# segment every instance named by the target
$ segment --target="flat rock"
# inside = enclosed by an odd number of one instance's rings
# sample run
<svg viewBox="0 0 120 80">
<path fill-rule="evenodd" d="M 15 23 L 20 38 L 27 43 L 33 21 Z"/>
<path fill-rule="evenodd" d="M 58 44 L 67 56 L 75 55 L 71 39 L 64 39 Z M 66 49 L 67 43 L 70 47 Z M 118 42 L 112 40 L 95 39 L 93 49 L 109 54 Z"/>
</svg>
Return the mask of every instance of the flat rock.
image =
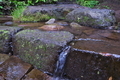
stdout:
<svg viewBox="0 0 120 80">
<path fill-rule="evenodd" d="M 84 39 L 85 38 L 80 38 L 78 41 L 77 40 L 73 46 L 74 48 L 83 50 L 94 51 L 100 53 L 100 52 L 107 53 L 116 54 L 120 54 L 119 51 L 120 53 L 120 48 L 119 50 L 120 46 L 118 45 L 113 44 L 115 43 L 112 44 L 111 42 L 97 39 L 92 39 L 88 38 Z"/>
<path fill-rule="evenodd" d="M 4 78 L 6 80 L 19 80 L 26 74 L 24 73 L 28 73 L 26 72 L 32 68 L 33 67 L 29 64 L 24 62 L 18 58 L 14 56 L 11 57 L 4 62 L 0 65 L 0 73 Z"/>
</svg>

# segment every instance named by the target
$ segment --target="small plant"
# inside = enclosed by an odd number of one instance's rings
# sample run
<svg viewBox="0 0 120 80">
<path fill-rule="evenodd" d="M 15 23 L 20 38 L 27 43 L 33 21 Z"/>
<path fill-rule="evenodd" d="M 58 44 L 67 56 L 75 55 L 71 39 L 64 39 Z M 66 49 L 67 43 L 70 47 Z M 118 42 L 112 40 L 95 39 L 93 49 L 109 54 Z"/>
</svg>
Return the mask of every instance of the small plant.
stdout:
<svg viewBox="0 0 120 80">
<path fill-rule="evenodd" d="M 21 6 L 17 8 L 13 10 L 14 11 L 10 14 L 13 16 L 13 20 L 18 21 L 22 18 L 20 17 L 23 17 L 23 13 L 26 8 L 25 6 Z"/>
<path fill-rule="evenodd" d="M 103 8 L 109 9 L 111 8 L 107 6 L 103 6 Z"/>
<path fill-rule="evenodd" d="M 81 5 L 84 6 L 92 8 L 99 3 L 99 1 L 93 0 L 77 0 L 76 2 Z"/>
<path fill-rule="evenodd" d="M 19 7 L 14 10 L 13 10 L 12 14 L 13 18 L 13 20 L 18 21 L 31 21 L 35 22 L 38 21 L 45 21 L 51 19 L 52 17 L 47 14 L 36 13 L 32 14 L 23 15 L 24 11 L 26 8 L 25 6 L 20 6 L 22 7 Z"/>
</svg>

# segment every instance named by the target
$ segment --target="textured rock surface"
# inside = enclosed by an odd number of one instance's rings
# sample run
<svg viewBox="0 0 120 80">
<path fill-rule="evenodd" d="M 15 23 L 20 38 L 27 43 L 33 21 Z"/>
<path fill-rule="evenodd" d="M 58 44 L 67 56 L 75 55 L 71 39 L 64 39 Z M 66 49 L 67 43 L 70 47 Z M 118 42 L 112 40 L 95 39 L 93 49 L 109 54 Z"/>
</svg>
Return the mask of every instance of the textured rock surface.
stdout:
<svg viewBox="0 0 120 80">
<path fill-rule="evenodd" d="M 10 57 L 8 56 L 10 55 L 5 54 L 0 54 L 0 64 L 1 64 Z"/>
<path fill-rule="evenodd" d="M 34 69 L 31 71 L 26 75 L 25 76 L 22 80 L 52 80 L 52 78 L 46 74 L 41 71 L 37 70 L 38 69 Z"/>
<path fill-rule="evenodd" d="M 113 25 L 116 21 L 114 14 L 114 11 L 113 10 L 103 9 L 83 9 L 77 8 L 79 9 L 76 9 L 72 11 L 66 15 L 66 20 L 70 22 L 74 22 L 73 21 L 77 22 L 82 25 L 94 27 L 103 28 Z"/>
<path fill-rule="evenodd" d="M 21 30 L 23 28 L 14 27 L 4 26 L 0 26 L 0 52 L 7 53 L 9 53 L 11 49 L 11 45 L 10 47 L 11 44 L 12 36 L 17 32 Z"/>
<path fill-rule="evenodd" d="M 18 58 L 14 56 L 11 57 L 5 61 L 5 62 L 0 65 L 0 73 L 2 77 L 6 80 L 19 80 L 23 77 L 25 73 L 28 73 L 26 72 L 32 68 L 33 67 L 29 64 L 24 62 Z"/>
<path fill-rule="evenodd" d="M 19 55 L 22 59 L 23 60 L 32 64 L 43 71 L 52 72 L 53 72 L 55 67 L 58 54 L 58 50 L 59 50 L 64 46 L 73 39 L 73 35 L 71 33 L 64 31 L 47 31 L 31 30 L 24 30 L 16 34 L 13 42 L 14 44 L 13 49 L 15 50 L 13 50 L 15 54 Z"/>
<path fill-rule="evenodd" d="M 56 17 L 58 19 L 64 19 L 64 18 L 66 15 L 68 13 L 76 8 L 81 7 L 80 5 L 74 4 L 66 4 L 68 5 L 64 4 L 47 4 L 47 5 L 33 6 L 31 6 L 27 7 L 27 8 L 24 13 L 25 15 L 37 13 L 38 11 L 38 13 L 47 14 L 51 16 Z"/>
<path fill-rule="evenodd" d="M 118 80 L 120 79 L 119 75 L 120 77 L 119 71 L 120 73 L 120 69 L 117 67 L 120 67 L 119 58 L 117 58 L 110 56 L 104 56 L 100 55 L 97 53 L 93 51 L 90 52 L 88 51 L 77 49 L 79 50 L 74 50 L 70 53 L 69 54 L 68 58 L 67 58 L 65 70 L 66 76 L 71 77 L 71 79 L 76 80 L 74 79 L 82 80 L 80 79 L 85 80 L 108 80 L 108 78 L 112 76 L 113 78 L 113 80 Z"/>
</svg>

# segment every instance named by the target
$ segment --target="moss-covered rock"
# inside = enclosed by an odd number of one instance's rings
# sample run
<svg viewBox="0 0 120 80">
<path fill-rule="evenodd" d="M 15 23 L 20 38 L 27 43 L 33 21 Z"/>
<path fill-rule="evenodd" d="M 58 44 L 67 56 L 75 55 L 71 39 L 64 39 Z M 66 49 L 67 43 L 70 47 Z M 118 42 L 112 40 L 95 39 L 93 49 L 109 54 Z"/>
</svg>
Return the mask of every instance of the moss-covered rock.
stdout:
<svg viewBox="0 0 120 80">
<path fill-rule="evenodd" d="M 11 44 L 12 36 L 17 32 L 23 28 L 14 27 L 0 26 L 0 52 L 5 53 L 9 53 L 11 50 Z"/>
<path fill-rule="evenodd" d="M 13 42 L 14 44 L 13 49 L 15 54 L 20 56 L 21 59 L 32 64 L 36 67 L 42 70 L 43 71 L 51 72 L 51 73 L 53 72 L 56 65 L 55 66 L 57 59 L 58 54 L 58 50 L 59 50 L 69 42 L 73 39 L 73 35 L 71 33 L 64 31 L 47 31 L 31 30 L 24 30 L 22 31 L 17 33 L 14 38 Z"/>
<path fill-rule="evenodd" d="M 114 11 L 113 10 L 103 9 L 83 9 L 80 8 L 76 9 L 72 11 L 66 15 L 66 20 L 70 22 L 74 22 L 73 21 L 78 23 L 82 25 L 93 27 L 101 28 L 105 28 L 115 24 L 116 20 L 115 18 Z"/>
</svg>

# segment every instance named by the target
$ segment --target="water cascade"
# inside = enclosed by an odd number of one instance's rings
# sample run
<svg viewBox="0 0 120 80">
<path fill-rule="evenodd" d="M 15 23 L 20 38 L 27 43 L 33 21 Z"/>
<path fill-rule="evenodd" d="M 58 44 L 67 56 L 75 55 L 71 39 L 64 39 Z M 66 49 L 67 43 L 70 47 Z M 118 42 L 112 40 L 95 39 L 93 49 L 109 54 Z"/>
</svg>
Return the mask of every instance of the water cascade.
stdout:
<svg viewBox="0 0 120 80">
<path fill-rule="evenodd" d="M 57 62 L 56 69 L 54 74 L 54 78 L 56 78 L 53 80 L 63 80 L 65 79 L 61 79 L 63 75 L 64 71 L 64 67 L 68 53 L 70 52 L 71 46 L 66 46 L 60 54 Z"/>
</svg>

